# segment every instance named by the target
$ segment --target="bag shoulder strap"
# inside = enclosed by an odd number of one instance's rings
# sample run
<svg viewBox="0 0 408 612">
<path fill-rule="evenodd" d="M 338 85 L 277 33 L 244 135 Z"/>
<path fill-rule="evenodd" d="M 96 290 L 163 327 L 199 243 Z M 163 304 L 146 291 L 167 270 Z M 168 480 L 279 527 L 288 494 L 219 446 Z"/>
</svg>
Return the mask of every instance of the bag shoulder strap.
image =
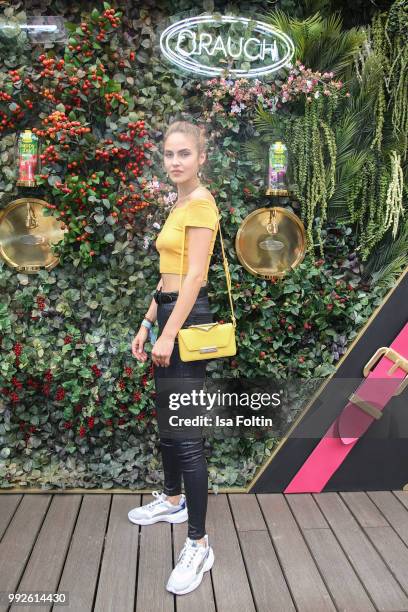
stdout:
<svg viewBox="0 0 408 612">
<path fill-rule="evenodd" d="M 217 231 L 217 235 L 219 230 L 220 235 L 224 267 L 229 298 L 231 311 L 231 315 L 232 322 L 234 327 L 236 327 L 236 321 L 234 313 L 233 304 L 231 293 L 231 279 L 229 269 L 228 262 L 226 258 L 225 253 L 220 224 L 221 214 L 219 214 L 218 218 Z M 181 258 L 180 265 L 180 270 L 179 277 L 180 275 L 179 293 L 181 289 L 182 273 L 184 257 L 185 239 L 185 227 L 184 225 L 183 236 L 183 241 Z"/>
</svg>

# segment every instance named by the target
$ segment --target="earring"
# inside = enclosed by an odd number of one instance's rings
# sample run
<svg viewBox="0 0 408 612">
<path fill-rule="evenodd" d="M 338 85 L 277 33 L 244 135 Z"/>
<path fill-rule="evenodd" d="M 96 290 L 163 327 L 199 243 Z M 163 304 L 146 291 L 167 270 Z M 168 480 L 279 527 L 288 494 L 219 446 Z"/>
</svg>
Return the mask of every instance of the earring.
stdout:
<svg viewBox="0 0 408 612">
<path fill-rule="evenodd" d="M 201 180 L 202 176 L 202 173 L 200 169 L 198 172 L 198 175 L 197 175 Z"/>
</svg>

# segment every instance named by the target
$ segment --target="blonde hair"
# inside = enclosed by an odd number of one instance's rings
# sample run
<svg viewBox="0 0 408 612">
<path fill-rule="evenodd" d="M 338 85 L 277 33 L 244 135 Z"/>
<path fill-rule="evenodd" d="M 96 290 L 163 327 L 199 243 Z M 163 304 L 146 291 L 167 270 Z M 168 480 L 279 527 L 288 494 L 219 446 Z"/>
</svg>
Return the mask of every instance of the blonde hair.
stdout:
<svg viewBox="0 0 408 612">
<path fill-rule="evenodd" d="M 188 121 L 175 121 L 170 124 L 166 131 L 164 136 L 163 143 L 165 143 L 166 139 L 173 133 L 177 132 L 193 136 L 196 142 L 197 149 L 199 154 L 206 152 L 207 142 L 205 131 L 205 129 L 198 126 Z"/>
</svg>

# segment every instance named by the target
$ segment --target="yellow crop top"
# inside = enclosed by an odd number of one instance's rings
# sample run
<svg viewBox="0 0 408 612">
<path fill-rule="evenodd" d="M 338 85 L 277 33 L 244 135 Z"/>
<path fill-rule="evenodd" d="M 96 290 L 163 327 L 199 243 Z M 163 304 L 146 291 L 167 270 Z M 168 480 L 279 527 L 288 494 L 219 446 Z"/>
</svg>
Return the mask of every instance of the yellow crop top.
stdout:
<svg viewBox="0 0 408 612">
<path fill-rule="evenodd" d="M 187 226 L 206 227 L 215 230 L 217 229 L 219 214 L 218 209 L 215 203 L 209 200 L 195 198 L 182 207 L 176 208 L 170 212 L 156 240 L 155 245 L 160 255 L 160 273 L 173 273 L 180 274 L 180 261 L 182 252 L 183 240 L 183 233 Z M 205 270 L 205 280 L 207 280 L 209 266 L 214 247 L 217 232 L 213 231 L 207 263 Z M 187 274 L 188 270 L 188 241 L 186 235 L 185 240 L 182 274 Z"/>
</svg>

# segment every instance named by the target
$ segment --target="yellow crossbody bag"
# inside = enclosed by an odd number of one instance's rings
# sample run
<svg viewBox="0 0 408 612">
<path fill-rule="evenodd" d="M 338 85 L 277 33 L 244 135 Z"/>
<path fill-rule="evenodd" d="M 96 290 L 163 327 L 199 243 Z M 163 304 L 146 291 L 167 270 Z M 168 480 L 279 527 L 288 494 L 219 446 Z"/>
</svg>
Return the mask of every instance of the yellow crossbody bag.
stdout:
<svg viewBox="0 0 408 612">
<path fill-rule="evenodd" d="M 228 323 L 211 322 L 207 324 L 196 324 L 180 329 L 177 336 L 179 349 L 180 359 L 185 362 L 206 359 L 211 359 L 236 355 L 236 340 L 235 336 L 236 322 L 231 294 L 231 281 L 228 264 L 226 259 L 219 220 L 218 221 L 218 227 L 220 234 L 223 259 L 232 316 L 232 322 Z M 179 293 L 181 289 L 182 271 L 184 257 L 185 237 L 185 230 L 183 236 L 183 243 L 181 259 Z"/>
</svg>

